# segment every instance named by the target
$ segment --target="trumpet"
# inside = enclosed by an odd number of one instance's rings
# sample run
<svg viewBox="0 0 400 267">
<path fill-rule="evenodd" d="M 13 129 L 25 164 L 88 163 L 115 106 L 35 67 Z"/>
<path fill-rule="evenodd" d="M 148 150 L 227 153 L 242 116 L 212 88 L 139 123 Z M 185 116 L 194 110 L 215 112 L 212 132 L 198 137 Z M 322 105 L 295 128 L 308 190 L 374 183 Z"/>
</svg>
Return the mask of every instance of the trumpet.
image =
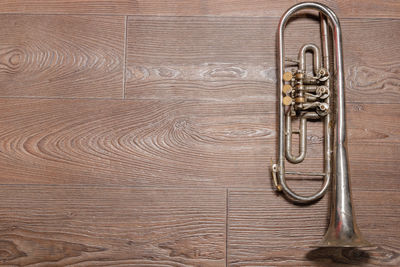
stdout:
<svg viewBox="0 0 400 267">
<path fill-rule="evenodd" d="M 305 204 L 314 202 L 324 196 L 331 183 L 332 185 L 332 197 L 329 227 L 322 241 L 314 247 L 371 247 L 370 243 L 363 238 L 356 223 L 351 197 L 347 150 L 345 110 L 344 81 L 344 75 L 341 28 L 336 14 L 329 8 L 322 4 L 311 2 L 306 2 L 295 5 L 286 11 L 280 20 L 278 30 L 279 66 L 278 70 L 279 139 L 278 163 L 272 165 L 272 172 L 273 182 L 276 190 L 282 192 L 292 201 Z M 286 62 L 284 50 L 284 31 L 287 23 L 299 10 L 311 10 L 318 11 L 320 18 L 321 42 L 321 50 L 316 44 L 305 44 L 300 49 L 297 60 L 291 61 L 295 63 L 296 68 L 286 72 Z M 307 150 L 307 124 L 310 120 L 323 122 L 324 132 L 324 172 L 316 173 L 290 172 L 285 170 L 286 161 L 295 164 L 300 164 L 306 158 Z M 315 194 L 303 196 L 294 192 L 286 183 L 286 175 L 296 175 L 319 176 L 324 180 L 323 185 Z M 292 134 L 299 134 L 299 153 L 292 153 Z M 309 73 L 306 69 L 306 52 L 311 52 L 313 57 L 313 66 Z M 331 35 L 334 59 L 331 66 L 329 54 L 329 35 Z M 292 130 L 292 119 L 299 119 L 299 129 Z"/>
</svg>

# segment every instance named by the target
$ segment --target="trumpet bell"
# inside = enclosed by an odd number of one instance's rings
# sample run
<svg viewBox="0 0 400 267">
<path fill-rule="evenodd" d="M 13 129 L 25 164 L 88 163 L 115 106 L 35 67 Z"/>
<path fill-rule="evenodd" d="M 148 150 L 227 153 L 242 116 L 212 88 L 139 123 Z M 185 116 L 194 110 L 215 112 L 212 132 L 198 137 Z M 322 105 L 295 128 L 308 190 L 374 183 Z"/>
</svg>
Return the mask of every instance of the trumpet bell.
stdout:
<svg viewBox="0 0 400 267">
<path fill-rule="evenodd" d="M 374 247 L 374 246 L 364 239 L 360 234 L 360 232 L 356 233 L 343 233 L 339 234 L 339 235 L 334 232 L 336 230 L 328 230 L 324 237 L 322 241 L 316 245 L 311 247 L 329 247 L 352 248 L 370 248 Z"/>
<path fill-rule="evenodd" d="M 340 248 L 371 248 L 376 247 L 364 239 L 361 233 L 357 227 L 353 228 L 343 229 L 339 226 L 335 227 L 332 224 L 328 229 L 325 235 L 321 241 L 315 245 L 311 246 L 313 248 L 333 247 Z"/>
<path fill-rule="evenodd" d="M 339 247 L 356 248 L 360 248 L 375 247 L 364 239 L 354 220 L 355 216 L 349 216 L 345 214 L 339 215 L 341 214 L 333 213 L 331 216 L 329 227 L 322 240 L 317 245 L 312 247 Z"/>
</svg>

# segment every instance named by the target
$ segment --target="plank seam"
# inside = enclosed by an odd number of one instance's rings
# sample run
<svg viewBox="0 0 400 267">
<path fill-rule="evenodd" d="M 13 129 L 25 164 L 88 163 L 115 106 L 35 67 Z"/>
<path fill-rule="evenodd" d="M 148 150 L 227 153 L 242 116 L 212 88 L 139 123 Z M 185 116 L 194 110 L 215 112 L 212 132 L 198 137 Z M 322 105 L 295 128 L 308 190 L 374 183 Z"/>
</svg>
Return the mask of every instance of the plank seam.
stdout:
<svg viewBox="0 0 400 267">
<path fill-rule="evenodd" d="M 126 97 L 126 75 L 127 51 L 127 38 L 128 40 L 127 32 L 128 32 L 127 28 L 128 20 L 128 16 L 125 16 L 125 24 L 124 41 L 124 54 L 123 71 L 123 93 L 122 98 L 125 99 Z"/>
<path fill-rule="evenodd" d="M 47 15 L 52 16 L 60 15 L 65 16 L 100 16 L 121 17 L 126 16 L 131 17 L 164 18 L 162 17 L 169 18 L 228 18 L 226 19 L 233 18 L 245 18 L 249 19 L 254 18 L 266 18 L 279 19 L 281 16 L 262 16 L 252 15 L 254 16 L 248 15 L 240 16 L 218 15 L 174 15 L 176 14 L 167 15 L 147 14 L 149 15 L 143 14 L 139 14 L 121 13 L 117 14 L 103 13 L 47 13 L 32 13 L 10 12 L 3 12 L 5 13 L 0 12 L 0 15 L 14 15 L 39 16 L 43 16 Z M 400 20 L 400 17 L 394 17 L 390 16 L 384 17 L 360 16 L 354 17 L 346 16 L 342 16 L 339 18 L 344 19 L 352 20 L 365 19 Z M 282 13 L 286 10 L 282 10 Z"/>
<path fill-rule="evenodd" d="M 226 248 L 225 251 L 225 266 L 228 267 L 228 258 L 229 260 L 228 254 L 229 256 L 228 250 L 229 252 L 228 244 L 229 238 L 228 240 L 229 232 L 229 188 L 226 188 L 226 217 L 225 228 L 226 226 L 225 233 L 226 236 L 225 241 Z"/>
<path fill-rule="evenodd" d="M 17 187 L 35 186 L 38 187 L 65 187 L 76 188 L 80 187 L 101 188 L 126 188 L 139 189 L 168 190 L 192 190 L 196 191 L 207 190 L 219 192 L 223 191 L 224 187 L 208 186 L 201 186 L 191 187 L 185 186 L 181 187 L 177 186 L 167 186 L 163 187 L 155 186 L 136 186 L 132 185 L 98 184 L 61 184 L 39 184 L 41 183 L 33 184 L 27 184 L 23 183 L 17 184 L 13 184 L 1 183 L 0 187 L 4 186 Z M 258 192 L 272 191 L 274 189 L 267 187 L 230 187 L 228 192 L 228 196 L 232 191 L 232 193 L 245 191 Z M 398 192 L 398 189 L 381 189 L 359 188 L 353 188 L 352 191 L 355 192 Z M 304 189 L 304 187 L 299 187 L 299 189 Z M 227 207 L 229 210 L 229 206 L 227 202 Z M 227 214 L 227 215 L 229 219 L 229 214 Z M 229 196 L 227 198 L 229 201 Z M 227 223 L 227 227 L 229 226 Z"/>
<path fill-rule="evenodd" d="M 33 96 L 0 96 L 0 99 L 23 100 L 21 99 L 32 100 L 95 100 L 93 101 L 102 100 L 108 100 L 131 101 L 148 101 L 161 102 L 159 103 L 166 102 L 177 102 L 181 103 L 186 102 L 211 103 L 223 103 L 240 104 L 245 103 L 249 104 L 254 103 L 266 103 L 264 104 L 272 103 L 276 104 L 276 100 L 259 100 L 254 101 L 225 99 L 218 100 L 196 99 L 177 99 L 171 98 L 167 99 L 147 98 L 127 98 L 123 99 L 119 98 L 101 97 L 69 97 L 65 96 L 61 97 L 55 97 Z M 394 105 L 399 103 L 395 101 L 393 102 L 383 102 L 367 101 L 369 102 L 361 101 L 346 101 L 346 104 L 364 104 L 387 105 Z M 276 113 L 269 112 L 267 114 L 274 114 Z"/>
</svg>

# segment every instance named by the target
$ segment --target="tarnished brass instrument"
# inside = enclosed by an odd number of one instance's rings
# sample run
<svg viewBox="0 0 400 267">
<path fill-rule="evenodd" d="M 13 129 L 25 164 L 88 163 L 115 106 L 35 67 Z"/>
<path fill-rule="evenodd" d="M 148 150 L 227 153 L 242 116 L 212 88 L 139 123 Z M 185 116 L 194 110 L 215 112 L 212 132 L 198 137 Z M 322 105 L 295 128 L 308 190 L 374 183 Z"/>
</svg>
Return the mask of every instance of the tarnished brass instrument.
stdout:
<svg viewBox="0 0 400 267">
<path fill-rule="evenodd" d="M 341 29 L 339 21 L 335 13 L 329 8 L 322 4 L 311 2 L 297 4 L 292 7 L 281 17 L 278 32 L 279 66 L 278 72 L 279 92 L 279 162 L 272 166 L 273 181 L 277 190 L 283 192 L 290 199 L 299 203 L 310 203 L 322 197 L 326 192 L 332 180 L 332 189 L 331 214 L 329 227 L 322 242 L 315 247 L 371 247 L 369 243 L 363 239 L 356 223 L 351 200 L 350 182 L 348 166 L 346 135 L 343 58 Z M 284 30 L 289 19 L 299 11 L 305 9 L 317 10 L 320 14 L 321 40 L 322 50 L 315 44 L 306 44 L 301 47 L 298 55 L 298 59 L 293 61 L 298 67 L 285 73 Z M 285 160 L 295 164 L 300 163 L 305 159 L 307 151 L 307 120 L 322 120 L 324 127 L 324 171 L 320 173 L 285 172 Z M 287 186 L 285 174 L 313 176 L 320 176 L 325 180 L 319 191 L 313 195 L 303 196 L 297 194 Z M 294 155 L 292 151 L 292 137 L 294 133 L 299 134 L 299 155 Z M 310 73 L 306 71 L 306 52 L 311 52 L 313 56 L 313 67 Z M 330 66 L 328 35 L 331 31 L 332 36 L 333 52 L 333 70 Z M 293 118 L 297 118 L 300 122 L 299 130 L 293 130 L 291 125 Z"/>
</svg>

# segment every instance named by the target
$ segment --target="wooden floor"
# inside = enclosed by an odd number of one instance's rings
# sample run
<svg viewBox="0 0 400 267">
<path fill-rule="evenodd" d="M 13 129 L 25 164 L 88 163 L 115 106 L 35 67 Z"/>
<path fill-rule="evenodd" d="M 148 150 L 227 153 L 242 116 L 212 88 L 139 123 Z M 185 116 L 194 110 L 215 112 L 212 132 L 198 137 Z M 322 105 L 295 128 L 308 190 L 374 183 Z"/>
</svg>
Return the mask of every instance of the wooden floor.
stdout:
<svg viewBox="0 0 400 267">
<path fill-rule="evenodd" d="M 2 0 L 0 7 L 0 265 L 5 266 L 334 266 L 400 266 L 400 41 L 400 1 L 353 0 L 321 1 L 332 7 L 341 19 L 343 31 L 349 147 L 353 194 L 358 223 L 365 237 L 378 247 L 369 251 L 325 249 L 312 250 L 309 246 L 319 241 L 327 228 L 329 196 L 310 206 L 295 206 L 274 192 L 271 185 L 270 161 L 276 158 L 277 137 L 276 124 L 276 30 L 280 15 L 297 0 L 270 1 L 194 0 L 188 1 L 132 0 Z M 319 42 L 318 19 L 312 15 L 299 17 L 289 24 L 286 36 L 289 56 L 295 56 L 300 46 L 307 42 Z M 319 145 L 324 141 L 318 123 L 310 123 L 308 142 L 310 155 L 300 170 L 321 168 Z M 300 192 L 311 192 L 319 187 L 320 181 L 293 179 L 289 182 Z"/>
</svg>

